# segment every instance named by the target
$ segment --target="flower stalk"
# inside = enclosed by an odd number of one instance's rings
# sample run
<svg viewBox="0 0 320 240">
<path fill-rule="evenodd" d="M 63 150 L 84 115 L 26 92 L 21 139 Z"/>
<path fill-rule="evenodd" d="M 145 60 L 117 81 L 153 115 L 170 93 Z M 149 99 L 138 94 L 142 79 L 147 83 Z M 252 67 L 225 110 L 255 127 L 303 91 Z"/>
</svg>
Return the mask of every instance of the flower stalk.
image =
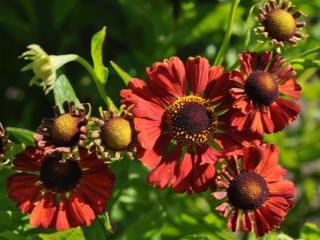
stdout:
<svg viewBox="0 0 320 240">
<path fill-rule="evenodd" d="M 213 65 L 215 65 L 213 66 L 219 65 L 223 62 L 224 56 L 229 44 L 232 32 L 232 28 L 235 16 L 236 10 L 240 2 L 240 0 L 233 0 L 231 7 L 231 9 L 228 22 L 226 33 L 222 44 L 220 48 L 216 58 Z"/>
</svg>

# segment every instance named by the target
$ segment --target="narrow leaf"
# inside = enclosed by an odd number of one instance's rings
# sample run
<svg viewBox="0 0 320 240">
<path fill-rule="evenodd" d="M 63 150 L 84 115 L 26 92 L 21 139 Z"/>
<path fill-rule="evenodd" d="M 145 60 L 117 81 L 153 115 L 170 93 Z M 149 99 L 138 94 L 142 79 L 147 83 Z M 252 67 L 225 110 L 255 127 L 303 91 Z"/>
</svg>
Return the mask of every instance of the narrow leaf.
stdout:
<svg viewBox="0 0 320 240">
<path fill-rule="evenodd" d="M 79 106 L 80 104 L 80 102 L 76 95 L 74 90 L 71 84 L 66 76 L 60 70 L 58 73 L 58 76 L 55 83 L 54 89 L 54 93 L 55 103 L 59 108 L 62 112 L 63 110 L 63 102 L 67 101 L 71 101 L 75 102 L 75 104 Z"/>
<path fill-rule="evenodd" d="M 94 70 L 99 80 L 102 84 L 105 84 L 107 80 L 108 74 L 108 69 L 104 66 L 103 61 L 103 44 L 105 40 L 106 34 L 106 27 L 104 27 L 92 37 L 91 44 L 91 55 L 93 60 Z"/>
<path fill-rule="evenodd" d="M 118 74 L 125 84 L 127 86 L 129 82 L 132 78 L 129 74 L 122 69 L 122 68 L 112 61 L 110 61 L 110 63 L 113 68 L 117 73 Z"/>
</svg>

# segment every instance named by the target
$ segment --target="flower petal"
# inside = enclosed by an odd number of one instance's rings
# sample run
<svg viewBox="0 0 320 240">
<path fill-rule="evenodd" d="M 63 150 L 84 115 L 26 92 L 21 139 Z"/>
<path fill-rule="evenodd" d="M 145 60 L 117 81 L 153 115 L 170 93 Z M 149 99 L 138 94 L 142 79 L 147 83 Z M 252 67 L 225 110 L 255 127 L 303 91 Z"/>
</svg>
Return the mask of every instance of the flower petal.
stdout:
<svg viewBox="0 0 320 240">
<path fill-rule="evenodd" d="M 39 181 L 39 176 L 31 174 L 23 173 L 19 173 L 9 177 L 7 181 L 7 190 L 10 198 L 16 202 L 17 203 L 17 207 L 23 212 L 21 213 L 31 212 L 35 204 L 33 203 L 35 202 L 39 199 L 41 194 L 40 193 L 42 186 L 36 184 L 37 181 Z"/>
<path fill-rule="evenodd" d="M 300 98 L 301 86 L 297 83 L 295 78 L 291 78 L 283 82 L 279 85 L 279 92 L 280 92 L 291 97 L 296 100 Z"/>
<path fill-rule="evenodd" d="M 207 59 L 203 57 L 191 57 L 187 60 L 186 65 L 186 71 L 188 83 L 189 83 L 190 91 L 193 95 L 199 95 L 203 93 L 206 87 L 208 82 L 209 70 L 210 65 Z"/>
<path fill-rule="evenodd" d="M 160 98 L 167 104 L 173 101 L 175 98 L 185 96 L 186 92 L 186 77 L 185 68 L 181 60 L 177 57 L 171 57 L 171 58 L 161 63 L 160 62 L 153 64 L 152 69 L 148 67 L 146 71 L 149 79 L 148 84 L 151 90 Z"/>
<path fill-rule="evenodd" d="M 144 149 L 149 149 L 153 148 L 156 142 L 160 136 L 162 131 L 161 127 L 161 123 L 157 121 L 153 121 L 142 118 L 140 118 L 136 117 L 135 119 L 134 117 L 134 124 L 137 134 L 138 141 Z"/>
<path fill-rule="evenodd" d="M 41 226 L 45 228 L 47 228 L 53 225 L 54 223 L 57 211 L 57 207 L 55 201 L 54 194 L 51 192 L 47 192 L 37 203 L 33 209 L 30 216 L 30 225 L 31 225 L 36 228 L 37 227 Z"/>
<path fill-rule="evenodd" d="M 146 166 L 150 169 L 154 169 L 160 163 L 161 159 L 169 144 L 172 138 L 166 135 L 161 135 L 157 140 L 153 148 L 147 149 L 141 148 L 143 147 L 138 146 L 137 150 L 137 154 L 140 161 Z"/>
</svg>

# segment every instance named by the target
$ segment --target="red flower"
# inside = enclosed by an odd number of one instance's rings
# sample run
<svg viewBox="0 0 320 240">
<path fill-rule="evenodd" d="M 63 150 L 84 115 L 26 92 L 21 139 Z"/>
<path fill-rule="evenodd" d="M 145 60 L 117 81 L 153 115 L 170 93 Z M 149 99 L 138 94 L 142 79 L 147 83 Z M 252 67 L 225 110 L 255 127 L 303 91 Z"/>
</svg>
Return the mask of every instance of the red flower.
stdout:
<svg viewBox="0 0 320 240">
<path fill-rule="evenodd" d="M 233 106 L 237 111 L 232 117 L 232 126 L 236 126 L 239 131 L 246 130 L 260 134 L 277 132 L 281 130 L 288 124 L 297 118 L 300 111 L 300 106 L 287 97 L 294 99 L 299 99 L 301 87 L 296 81 L 295 77 L 296 73 L 290 64 L 286 64 L 284 59 L 280 55 L 273 57 L 272 52 L 266 52 L 261 54 L 246 52 L 240 55 L 241 72 L 233 71 L 230 77 L 234 84 L 230 91 L 234 101 Z"/>
<path fill-rule="evenodd" d="M 211 196 L 215 199 L 224 199 L 226 200 L 215 209 L 223 216 L 228 217 L 227 222 L 227 228 L 236 231 L 240 228 L 243 232 L 255 231 L 257 236 L 262 236 L 272 230 L 278 228 L 288 211 L 294 204 L 291 199 L 295 196 L 296 190 L 292 182 L 284 179 L 287 171 L 278 165 L 278 149 L 275 145 L 263 144 L 264 145 L 245 148 L 242 154 L 230 158 L 227 165 L 222 165 L 220 174 L 216 177 L 216 184 L 222 191 L 213 192 Z M 242 163 L 240 166 L 237 158 L 242 158 Z"/>
<path fill-rule="evenodd" d="M 15 160 L 13 170 L 24 171 L 8 178 L 7 183 L 7 189 L 9 193 L 9 197 L 17 203 L 17 207 L 24 213 L 30 213 L 30 224 L 34 227 L 40 226 L 44 228 L 53 227 L 58 230 L 62 230 L 82 225 L 89 226 L 91 222 L 95 219 L 96 215 L 105 211 L 105 206 L 106 200 L 110 198 L 114 181 L 114 176 L 102 160 L 97 159 L 95 152 L 90 154 L 83 148 L 79 148 L 79 160 L 73 156 L 63 160 L 61 153 L 55 152 L 45 156 L 43 152 L 37 148 L 33 147 L 28 147 L 25 151 L 17 155 Z"/>
<path fill-rule="evenodd" d="M 134 125 L 137 135 L 137 139 L 140 145 L 138 149 L 138 155 L 142 163 L 152 170 L 147 181 L 160 189 L 170 186 L 177 192 L 198 192 L 205 191 L 209 186 L 214 187 L 215 169 L 213 165 L 221 155 L 220 151 L 212 147 L 213 145 L 228 146 L 240 145 L 239 141 L 246 142 L 244 138 L 233 138 L 232 136 L 237 134 L 224 119 L 221 111 L 229 108 L 226 99 L 229 87 L 228 75 L 221 66 L 211 67 L 206 59 L 201 57 L 189 58 L 185 65 L 178 57 L 173 57 L 168 60 L 154 64 L 152 68 L 147 68 L 148 82 L 138 79 L 132 79 L 129 84 L 129 90 L 121 90 L 122 102 L 128 106 L 133 105 Z"/>
</svg>

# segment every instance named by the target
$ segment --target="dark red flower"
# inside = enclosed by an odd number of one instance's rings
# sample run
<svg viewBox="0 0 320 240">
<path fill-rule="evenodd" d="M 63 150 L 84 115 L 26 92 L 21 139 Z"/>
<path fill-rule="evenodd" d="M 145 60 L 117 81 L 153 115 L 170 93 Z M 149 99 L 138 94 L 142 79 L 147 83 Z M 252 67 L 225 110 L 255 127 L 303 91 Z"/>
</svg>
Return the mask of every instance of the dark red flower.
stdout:
<svg viewBox="0 0 320 240">
<path fill-rule="evenodd" d="M 122 102 L 128 106 L 133 106 L 132 112 L 134 116 L 134 125 L 137 135 L 137 141 L 139 142 L 138 155 L 142 163 L 152 170 L 147 181 L 160 189 L 170 186 L 177 192 L 200 192 L 206 190 L 209 186 L 214 187 L 214 181 L 215 171 L 214 164 L 221 154 L 218 148 L 211 147 L 217 145 L 221 147 L 238 145 L 253 137 L 248 135 L 237 138 L 240 134 L 225 121 L 226 117 L 221 113 L 229 108 L 227 99 L 229 83 L 227 74 L 221 66 L 211 67 L 206 59 L 201 57 L 189 58 L 185 64 L 177 57 L 173 57 L 163 62 L 155 63 L 152 68 L 147 68 L 148 82 L 138 79 L 132 79 L 129 84 L 129 89 L 121 91 Z"/>
<path fill-rule="evenodd" d="M 223 164 L 220 172 L 216 178 L 216 184 L 220 190 L 212 193 L 212 197 L 219 200 L 226 199 L 216 209 L 221 215 L 227 217 L 227 228 L 236 231 L 240 228 L 244 232 L 255 231 L 257 236 L 262 236 L 266 233 L 279 227 L 288 211 L 294 204 L 292 200 L 296 193 L 295 185 L 290 181 L 283 179 L 287 171 L 278 165 L 278 149 L 275 145 L 269 144 L 265 144 L 258 146 L 253 146 L 245 148 L 242 154 L 232 156 L 227 160 L 227 165 Z"/>
<path fill-rule="evenodd" d="M 89 226 L 91 222 L 95 219 L 96 215 L 105 211 L 105 205 L 107 200 L 111 197 L 112 189 L 114 182 L 114 176 L 103 161 L 97 158 L 94 152 L 89 154 L 85 148 L 79 148 L 79 158 L 68 155 L 68 159 L 63 159 L 62 154 L 58 152 L 54 152 L 45 156 L 42 151 L 34 147 L 28 147 L 25 151 L 17 155 L 15 160 L 13 169 L 18 170 L 23 172 L 10 176 L 7 181 L 7 189 L 9 193 L 9 197 L 17 203 L 17 207 L 24 213 L 30 213 L 30 223 L 33 227 L 54 228 L 58 230 L 62 230 L 82 225 Z"/>
<path fill-rule="evenodd" d="M 296 81 L 295 77 L 296 73 L 290 64 L 286 64 L 284 59 L 280 55 L 274 56 L 272 52 L 265 52 L 261 54 L 246 52 L 240 55 L 241 72 L 235 71 L 231 73 L 230 78 L 233 82 L 233 86 L 230 90 L 231 94 L 234 99 L 233 107 L 237 110 L 232 117 L 232 126 L 234 126 L 240 131 L 246 130 L 260 134 L 277 132 L 281 130 L 287 125 L 296 119 L 300 111 L 300 106 L 295 103 L 292 99 L 299 100 L 301 87 Z"/>
</svg>

